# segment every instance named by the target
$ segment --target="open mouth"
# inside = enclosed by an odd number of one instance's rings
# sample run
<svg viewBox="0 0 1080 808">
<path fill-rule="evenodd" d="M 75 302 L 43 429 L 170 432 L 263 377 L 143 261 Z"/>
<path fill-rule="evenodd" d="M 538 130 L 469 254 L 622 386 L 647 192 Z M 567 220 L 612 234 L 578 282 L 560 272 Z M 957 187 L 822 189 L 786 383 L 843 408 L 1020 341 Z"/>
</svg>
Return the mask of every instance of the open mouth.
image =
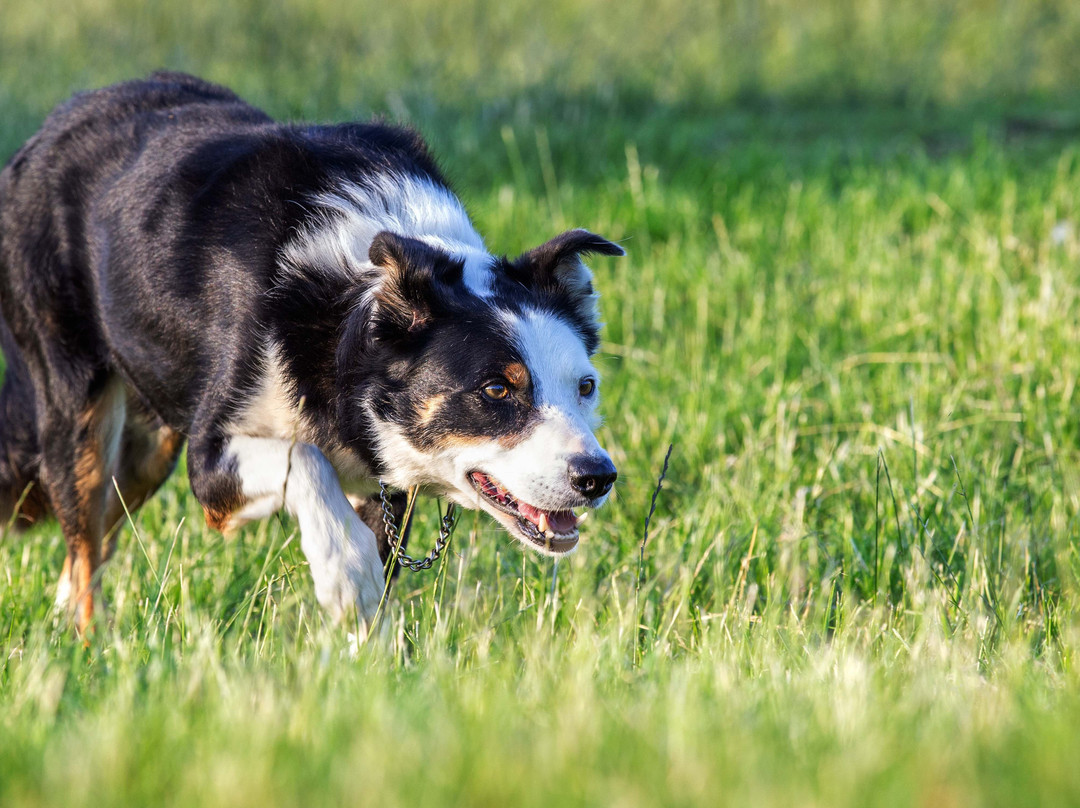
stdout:
<svg viewBox="0 0 1080 808">
<path fill-rule="evenodd" d="M 537 508 L 516 498 L 491 477 L 478 471 L 471 471 L 467 477 L 480 495 L 498 511 L 513 519 L 507 524 L 517 528 L 516 534 L 545 552 L 560 555 L 569 552 L 576 546 L 579 540 L 578 526 L 586 517 L 578 517 L 570 510 L 549 511 Z"/>
</svg>

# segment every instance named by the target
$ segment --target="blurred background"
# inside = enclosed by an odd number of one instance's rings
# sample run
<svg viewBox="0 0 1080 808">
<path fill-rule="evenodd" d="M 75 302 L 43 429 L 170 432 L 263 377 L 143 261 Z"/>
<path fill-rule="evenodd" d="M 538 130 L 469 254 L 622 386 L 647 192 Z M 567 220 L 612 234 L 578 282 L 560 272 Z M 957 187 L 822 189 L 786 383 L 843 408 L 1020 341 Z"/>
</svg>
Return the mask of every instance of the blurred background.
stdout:
<svg viewBox="0 0 1080 808">
<path fill-rule="evenodd" d="M 557 130 L 575 132 L 600 115 L 611 128 L 636 127 L 665 115 L 706 115 L 723 109 L 820 111 L 873 106 L 925 122 L 952 112 L 983 117 L 1053 107 L 1040 124 L 1053 127 L 1074 126 L 1080 67 L 1080 5 L 1066 0 L 914 0 L 900 4 L 878 0 L 720 0 L 716 2 L 563 0 L 548 3 L 416 0 L 392 4 L 362 0 L 346 3 L 317 0 L 211 2 L 207 0 L 81 0 L 77 2 L 13 0 L 6 4 L 0 35 L 0 143 L 8 152 L 35 128 L 45 111 L 70 92 L 144 74 L 158 67 L 187 70 L 224 83 L 283 118 L 336 119 L 382 113 L 431 125 L 431 136 L 447 139 L 461 118 L 495 128 L 506 121 L 558 122 Z M 671 149 L 710 146 L 683 133 Z M 457 140 L 450 159 L 477 146 Z M 577 150 L 590 154 L 596 146 L 582 138 Z"/>
<path fill-rule="evenodd" d="M 5 101 L 37 116 L 48 106 L 42 90 L 95 86 L 165 65 L 233 84 L 248 95 L 275 99 L 278 114 L 306 117 L 349 111 L 402 109 L 430 103 L 475 109 L 509 99 L 578 97 L 627 104 L 648 101 L 705 110 L 735 103 L 879 103 L 921 109 L 989 103 L 998 106 L 1075 94 L 1079 63 L 1080 8 L 1066 0 L 912 0 L 902 3 L 847 0 L 722 0 L 718 2 L 559 0 L 549 3 L 414 0 L 398 4 L 318 0 L 254 2 L 91 0 L 74 2 L 10 2 L 4 10 L 2 80 Z"/>
</svg>

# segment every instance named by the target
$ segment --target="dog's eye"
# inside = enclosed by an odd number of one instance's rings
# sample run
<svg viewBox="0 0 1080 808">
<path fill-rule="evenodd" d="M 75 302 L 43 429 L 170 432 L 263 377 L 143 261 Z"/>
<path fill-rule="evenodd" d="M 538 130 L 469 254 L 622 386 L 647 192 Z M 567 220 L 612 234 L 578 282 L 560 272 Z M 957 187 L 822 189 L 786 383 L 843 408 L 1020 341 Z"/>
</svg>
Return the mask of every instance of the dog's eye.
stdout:
<svg viewBox="0 0 1080 808">
<path fill-rule="evenodd" d="M 485 397 L 491 400 L 500 400 L 504 399 L 508 396 L 509 392 L 507 385 L 499 382 L 493 382 L 482 388 L 482 392 Z"/>
<path fill-rule="evenodd" d="M 584 398 L 587 398 L 591 396 L 595 390 L 596 386 L 595 380 L 589 377 L 587 377 L 580 380 L 579 385 L 579 395 Z"/>
</svg>

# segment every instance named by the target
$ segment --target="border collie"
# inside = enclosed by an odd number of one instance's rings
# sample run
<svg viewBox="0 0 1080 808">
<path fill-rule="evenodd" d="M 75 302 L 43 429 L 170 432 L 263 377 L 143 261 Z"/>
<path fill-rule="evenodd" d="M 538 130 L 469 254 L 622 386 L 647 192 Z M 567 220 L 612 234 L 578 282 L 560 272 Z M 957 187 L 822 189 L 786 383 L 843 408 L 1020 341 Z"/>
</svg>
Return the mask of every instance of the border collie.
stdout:
<svg viewBox="0 0 1080 808">
<path fill-rule="evenodd" d="M 583 254 L 622 255 L 620 246 L 584 230 L 568 231 L 514 259 L 491 255 L 417 134 L 384 124 L 297 125 L 277 123 L 226 89 L 183 74 L 156 73 L 148 78 L 77 95 L 55 110 L 0 174 L 0 342 L 7 367 L 0 399 L 0 517 L 30 521 L 55 513 L 69 549 L 57 595 L 85 632 L 99 599 L 98 568 L 111 554 L 114 530 L 125 513 L 150 497 L 171 472 L 186 441 L 191 486 L 210 526 L 224 531 L 284 509 L 297 518 L 318 601 L 334 616 L 372 617 L 383 593 L 385 545 L 374 481 L 423 490 L 490 514 L 524 545 L 549 555 L 566 554 L 579 543 L 577 508 L 603 504 L 617 471 L 594 436 L 599 378 L 589 359 L 599 345 L 596 297 Z"/>
</svg>

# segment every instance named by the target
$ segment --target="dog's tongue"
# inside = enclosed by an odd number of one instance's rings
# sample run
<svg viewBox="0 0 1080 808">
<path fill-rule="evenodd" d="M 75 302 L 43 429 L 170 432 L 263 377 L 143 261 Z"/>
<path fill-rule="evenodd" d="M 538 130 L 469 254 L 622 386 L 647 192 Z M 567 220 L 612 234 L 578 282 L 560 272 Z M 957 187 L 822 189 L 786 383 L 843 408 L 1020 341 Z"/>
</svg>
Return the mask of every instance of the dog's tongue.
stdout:
<svg viewBox="0 0 1080 808">
<path fill-rule="evenodd" d="M 543 511 L 519 500 L 518 507 L 521 514 L 535 524 L 539 522 L 541 516 L 546 514 L 548 524 L 551 530 L 557 533 L 564 534 L 569 533 L 577 527 L 577 519 L 572 511 Z"/>
</svg>

